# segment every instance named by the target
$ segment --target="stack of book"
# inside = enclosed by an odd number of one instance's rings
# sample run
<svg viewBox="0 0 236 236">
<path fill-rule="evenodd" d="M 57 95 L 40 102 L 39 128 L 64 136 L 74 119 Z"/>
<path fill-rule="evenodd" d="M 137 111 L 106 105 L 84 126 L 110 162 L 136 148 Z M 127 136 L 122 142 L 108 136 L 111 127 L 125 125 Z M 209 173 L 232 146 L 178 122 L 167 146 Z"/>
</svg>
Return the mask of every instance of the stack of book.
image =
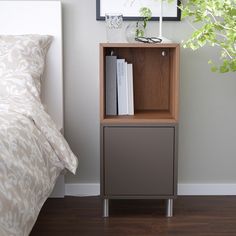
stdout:
<svg viewBox="0 0 236 236">
<path fill-rule="evenodd" d="M 106 111 L 106 115 L 134 115 L 134 105 L 133 84 L 133 65 L 126 62 L 125 59 L 119 59 L 115 56 L 106 56 Z"/>
</svg>

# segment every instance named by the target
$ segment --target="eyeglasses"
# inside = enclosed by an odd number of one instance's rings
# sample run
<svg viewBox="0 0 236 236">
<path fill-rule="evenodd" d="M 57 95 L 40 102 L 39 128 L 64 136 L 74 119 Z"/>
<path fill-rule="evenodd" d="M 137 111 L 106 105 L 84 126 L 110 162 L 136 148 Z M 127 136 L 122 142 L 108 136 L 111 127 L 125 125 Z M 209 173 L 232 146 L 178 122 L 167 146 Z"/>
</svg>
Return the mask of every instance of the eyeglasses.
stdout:
<svg viewBox="0 0 236 236">
<path fill-rule="evenodd" d="M 146 43 L 161 43 L 162 41 L 162 39 L 155 37 L 137 37 L 136 36 L 135 41 Z"/>
</svg>

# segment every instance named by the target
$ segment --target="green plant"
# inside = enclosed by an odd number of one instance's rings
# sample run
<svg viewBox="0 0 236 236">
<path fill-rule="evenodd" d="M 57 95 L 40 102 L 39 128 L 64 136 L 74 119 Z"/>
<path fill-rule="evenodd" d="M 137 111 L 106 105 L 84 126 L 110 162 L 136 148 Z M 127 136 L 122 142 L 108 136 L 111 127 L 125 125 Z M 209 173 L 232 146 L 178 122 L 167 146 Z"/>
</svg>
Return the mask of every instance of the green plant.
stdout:
<svg viewBox="0 0 236 236">
<path fill-rule="evenodd" d="M 144 36 L 144 31 L 147 25 L 147 23 L 151 18 L 152 16 L 152 12 L 150 8 L 146 7 L 141 7 L 139 10 L 140 16 L 143 17 L 143 22 L 141 26 L 140 25 L 140 21 L 137 21 L 136 24 L 136 37 L 139 37 Z M 136 0 L 127 0 L 130 4 L 130 6 L 132 6 Z M 167 1 L 169 3 L 173 2 L 173 0 L 152 0 L 155 1 Z"/>
<path fill-rule="evenodd" d="M 194 31 L 192 35 L 182 46 L 195 50 L 207 44 L 213 46 L 217 46 L 221 48 L 221 55 L 220 57 L 221 63 L 218 67 L 209 59 L 209 63 L 212 67 L 212 71 L 218 71 L 222 73 L 231 72 L 236 72 L 236 0 L 189 0 L 187 1 L 182 1 L 181 9 L 182 11 L 182 18 L 190 18 Z"/>
<path fill-rule="evenodd" d="M 150 9 L 146 7 L 141 7 L 143 8 L 140 8 L 139 12 L 141 17 L 143 17 L 142 27 L 139 27 L 140 21 L 137 21 L 136 24 L 136 32 L 135 36 L 138 37 L 143 37 L 144 35 L 144 31 L 146 28 L 148 22 L 151 18 L 152 17 L 152 13 Z"/>
<path fill-rule="evenodd" d="M 223 73 L 236 71 L 236 0 L 181 0 L 181 5 L 180 7 L 182 11 L 182 18 L 187 18 L 190 22 L 194 30 L 194 31 L 191 37 L 183 43 L 183 48 L 190 48 L 196 50 L 208 44 L 214 47 L 215 46 L 220 47 L 220 58 L 221 64 L 217 66 L 216 64 L 209 59 L 209 64 L 211 64 L 211 69 L 214 73 L 217 71 Z M 132 5 L 136 0 L 131 0 Z M 168 0 L 168 2 L 172 2 L 174 0 Z M 153 0 L 156 1 L 161 1 L 159 0 Z"/>
</svg>

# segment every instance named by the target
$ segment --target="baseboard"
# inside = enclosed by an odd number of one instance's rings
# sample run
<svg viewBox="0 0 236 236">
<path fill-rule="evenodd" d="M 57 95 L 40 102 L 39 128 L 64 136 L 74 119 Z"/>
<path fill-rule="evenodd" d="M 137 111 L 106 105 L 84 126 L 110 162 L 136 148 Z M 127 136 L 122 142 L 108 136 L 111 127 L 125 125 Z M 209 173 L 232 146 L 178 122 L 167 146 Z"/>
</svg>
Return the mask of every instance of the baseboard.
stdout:
<svg viewBox="0 0 236 236">
<path fill-rule="evenodd" d="M 179 184 L 178 187 L 178 195 L 236 195 L 236 184 Z"/>
<path fill-rule="evenodd" d="M 65 187 L 65 195 L 70 196 L 95 196 L 100 195 L 100 184 L 98 183 L 74 183 L 72 184 L 66 184 Z"/>
<path fill-rule="evenodd" d="M 178 184 L 178 195 L 236 195 L 236 184 L 180 184 L 182 183 Z M 100 184 L 98 183 L 75 183 L 73 184 L 66 184 L 65 187 L 65 195 L 70 196 L 96 196 L 100 195 Z"/>
</svg>

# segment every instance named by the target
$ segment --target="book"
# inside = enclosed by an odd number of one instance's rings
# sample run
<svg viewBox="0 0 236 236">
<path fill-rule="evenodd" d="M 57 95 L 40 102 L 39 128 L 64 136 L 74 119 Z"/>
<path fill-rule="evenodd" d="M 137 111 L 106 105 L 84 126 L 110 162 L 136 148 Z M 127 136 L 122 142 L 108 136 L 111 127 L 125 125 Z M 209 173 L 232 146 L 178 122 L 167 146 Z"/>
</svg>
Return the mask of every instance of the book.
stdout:
<svg viewBox="0 0 236 236">
<path fill-rule="evenodd" d="M 127 62 L 125 62 L 125 59 L 117 59 L 117 90 L 118 108 L 118 115 L 127 115 L 128 113 L 128 94 L 127 75 Z"/>
<path fill-rule="evenodd" d="M 106 109 L 106 115 L 117 115 L 117 77 L 116 79 L 117 73 L 117 57 L 115 56 L 106 56 L 106 68 L 105 73 L 106 83 L 105 81 L 106 97 L 105 96 L 106 101 L 105 103 Z"/>
<path fill-rule="evenodd" d="M 133 84 L 133 65 L 131 64 L 127 64 L 127 76 L 128 92 L 128 115 L 134 115 L 134 101 Z"/>
</svg>

